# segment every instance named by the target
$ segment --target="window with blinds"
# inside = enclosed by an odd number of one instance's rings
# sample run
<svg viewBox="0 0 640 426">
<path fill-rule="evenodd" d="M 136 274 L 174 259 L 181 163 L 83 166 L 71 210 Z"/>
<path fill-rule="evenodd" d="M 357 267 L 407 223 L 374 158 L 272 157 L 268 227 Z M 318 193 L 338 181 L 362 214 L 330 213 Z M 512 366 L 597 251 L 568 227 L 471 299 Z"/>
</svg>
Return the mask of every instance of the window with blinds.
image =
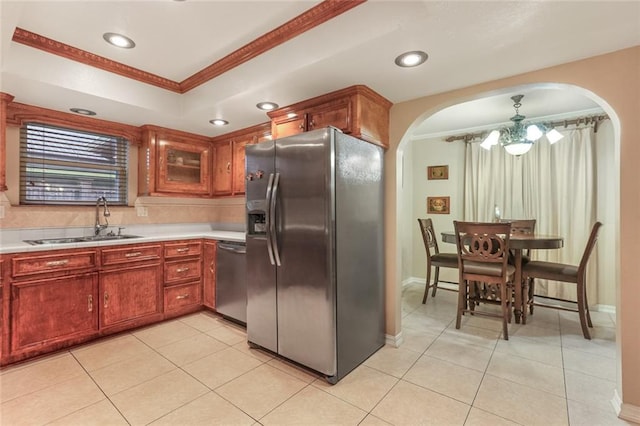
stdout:
<svg viewBox="0 0 640 426">
<path fill-rule="evenodd" d="M 127 205 L 127 166 L 128 142 L 124 138 L 34 123 L 27 123 L 21 128 L 20 149 L 20 204 L 73 205 L 94 205 L 98 198 L 104 196 L 111 205 Z"/>
</svg>

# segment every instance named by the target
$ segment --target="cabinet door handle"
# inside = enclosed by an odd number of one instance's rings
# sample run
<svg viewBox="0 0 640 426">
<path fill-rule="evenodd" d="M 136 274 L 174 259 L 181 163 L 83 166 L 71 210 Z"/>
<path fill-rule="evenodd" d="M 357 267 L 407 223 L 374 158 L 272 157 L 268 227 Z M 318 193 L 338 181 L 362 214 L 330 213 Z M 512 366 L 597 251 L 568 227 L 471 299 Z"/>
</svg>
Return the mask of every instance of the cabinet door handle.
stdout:
<svg viewBox="0 0 640 426">
<path fill-rule="evenodd" d="M 304 125 L 302 122 L 299 126 L 299 129 L 303 131 L 305 130 Z"/>
<path fill-rule="evenodd" d="M 211 273 L 215 273 L 215 261 L 213 260 L 210 262 L 209 269 Z"/>
<path fill-rule="evenodd" d="M 103 297 L 103 302 L 104 308 L 106 308 L 108 307 L 108 303 L 109 297 L 108 293 L 105 290 Z"/>
<path fill-rule="evenodd" d="M 313 120 L 312 120 L 310 121 L 309 122 L 309 127 L 312 128 L 316 125 L 315 124 Z"/>
<path fill-rule="evenodd" d="M 93 297 L 92 295 L 88 295 L 88 312 L 92 312 L 93 310 Z"/>
<path fill-rule="evenodd" d="M 191 269 L 188 267 L 182 267 L 184 268 L 180 268 L 176 269 L 176 272 L 181 273 L 189 271 Z"/>
<path fill-rule="evenodd" d="M 230 173 L 231 171 L 231 162 L 228 162 L 226 168 L 227 173 Z"/>
<path fill-rule="evenodd" d="M 46 263 L 47 268 L 48 267 L 52 267 L 63 266 L 69 263 L 69 260 L 67 259 L 63 259 L 65 260 L 50 261 Z"/>
<path fill-rule="evenodd" d="M 176 250 L 176 252 L 181 253 L 189 252 L 190 250 L 190 248 L 188 247 L 184 248 L 180 248 Z"/>
<path fill-rule="evenodd" d="M 138 251 L 139 252 L 135 252 L 127 253 L 126 252 L 125 257 L 127 257 L 127 258 L 140 256 L 143 253 Z"/>
<path fill-rule="evenodd" d="M 179 300 L 185 299 L 189 298 L 189 294 L 182 294 L 184 295 L 180 295 L 176 296 L 176 299 Z"/>
</svg>

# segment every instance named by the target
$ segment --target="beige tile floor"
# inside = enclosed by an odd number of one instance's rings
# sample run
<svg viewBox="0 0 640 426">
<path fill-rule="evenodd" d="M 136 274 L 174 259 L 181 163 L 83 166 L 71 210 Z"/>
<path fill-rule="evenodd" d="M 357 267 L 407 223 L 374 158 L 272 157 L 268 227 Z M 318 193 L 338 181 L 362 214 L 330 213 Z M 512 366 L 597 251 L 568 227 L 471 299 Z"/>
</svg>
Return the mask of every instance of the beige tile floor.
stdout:
<svg viewBox="0 0 640 426">
<path fill-rule="evenodd" d="M 245 329 L 204 312 L 112 337 L 0 370 L 0 422 L 3 426 L 24 425 L 257 425 L 340 425 L 612 425 L 627 424 L 616 418 L 610 403 L 615 385 L 615 346 L 614 319 L 610 314 L 594 313 L 593 341 L 583 340 L 576 314 L 538 308 L 526 326 L 511 324 L 509 342 L 502 339 L 498 320 L 480 317 L 464 318 L 461 330 L 454 329 L 456 294 L 442 290 L 425 305 L 421 305 L 422 285 L 408 285 L 403 292 L 403 334 L 405 341 L 401 348 L 385 347 L 333 387 L 320 377 L 262 351 L 247 348 Z"/>
</svg>

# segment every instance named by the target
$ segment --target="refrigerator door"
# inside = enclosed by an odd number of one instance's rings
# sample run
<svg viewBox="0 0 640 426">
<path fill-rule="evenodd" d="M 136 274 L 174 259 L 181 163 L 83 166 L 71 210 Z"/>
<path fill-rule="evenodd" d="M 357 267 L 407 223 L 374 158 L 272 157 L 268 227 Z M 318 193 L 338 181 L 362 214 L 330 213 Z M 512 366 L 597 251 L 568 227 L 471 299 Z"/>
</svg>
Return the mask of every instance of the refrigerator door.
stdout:
<svg viewBox="0 0 640 426">
<path fill-rule="evenodd" d="M 268 141 L 259 144 L 246 146 L 246 173 L 252 178 L 246 182 L 246 193 L 247 231 L 246 238 L 247 290 L 247 333 L 249 342 L 263 347 L 277 353 L 277 340 L 276 269 L 270 244 L 269 223 L 269 203 L 267 198 L 269 183 L 273 184 L 275 158 L 274 142 Z"/>
<path fill-rule="evenodd" d="M 334 245 L 334 178 L 332 158 L 334 130 L 320 129 L 276 141 L 276 175 L 280 177 L 275 191 L 277 195 L 276 203 L 277 253 L 281 261 L 281 266 L 277 268 L 278 289 L 277 297 L 278 333 L 278 354 L 330 376 L 336 375 L 336 301 Z"/>
</svg>

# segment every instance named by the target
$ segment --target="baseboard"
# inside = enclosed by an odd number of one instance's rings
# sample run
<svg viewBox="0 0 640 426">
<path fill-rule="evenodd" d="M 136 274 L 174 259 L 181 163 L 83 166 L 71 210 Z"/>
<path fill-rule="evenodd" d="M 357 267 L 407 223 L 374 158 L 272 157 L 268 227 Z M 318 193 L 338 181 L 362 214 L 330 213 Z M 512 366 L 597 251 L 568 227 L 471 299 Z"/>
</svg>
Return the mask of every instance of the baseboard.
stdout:
<svg viewBox="0 0 640 426">
<path fill-rule="evenodd" d="M 615 391 L 611 403 L 618 417 L 623 420 L 631 422 L 640 424 L 640 407 L 629 404 L 623 403 L 616 389 Z"/>
<path fill-rule="evenodd" d="M 425 283 L 425 278 L 410 277 L 402 281 L 402 285 L 403 287 L 414 284 L 418 284 L 424 287 Z M 458 284 L 454 283 L 439 281 L 438 286 L 439 288 L 443 288 L 456 291 L 458 290 Z"/>
<path fill-rule="evenodd" d="M 404 339 L 403 338 L 402 332 L 401 332 L 394 336 L 393 335 L 385 334 L 385 343 L 388 345 L 398 348 L 402 344 Z"/>
<path fill-rule="evenodd" d="M 612 305 L 607 305 L 597 304 L 591 308 L 595 311 L 600 312 L 612 314 L 616 314 L 616 307 Z"/>
</svg>

